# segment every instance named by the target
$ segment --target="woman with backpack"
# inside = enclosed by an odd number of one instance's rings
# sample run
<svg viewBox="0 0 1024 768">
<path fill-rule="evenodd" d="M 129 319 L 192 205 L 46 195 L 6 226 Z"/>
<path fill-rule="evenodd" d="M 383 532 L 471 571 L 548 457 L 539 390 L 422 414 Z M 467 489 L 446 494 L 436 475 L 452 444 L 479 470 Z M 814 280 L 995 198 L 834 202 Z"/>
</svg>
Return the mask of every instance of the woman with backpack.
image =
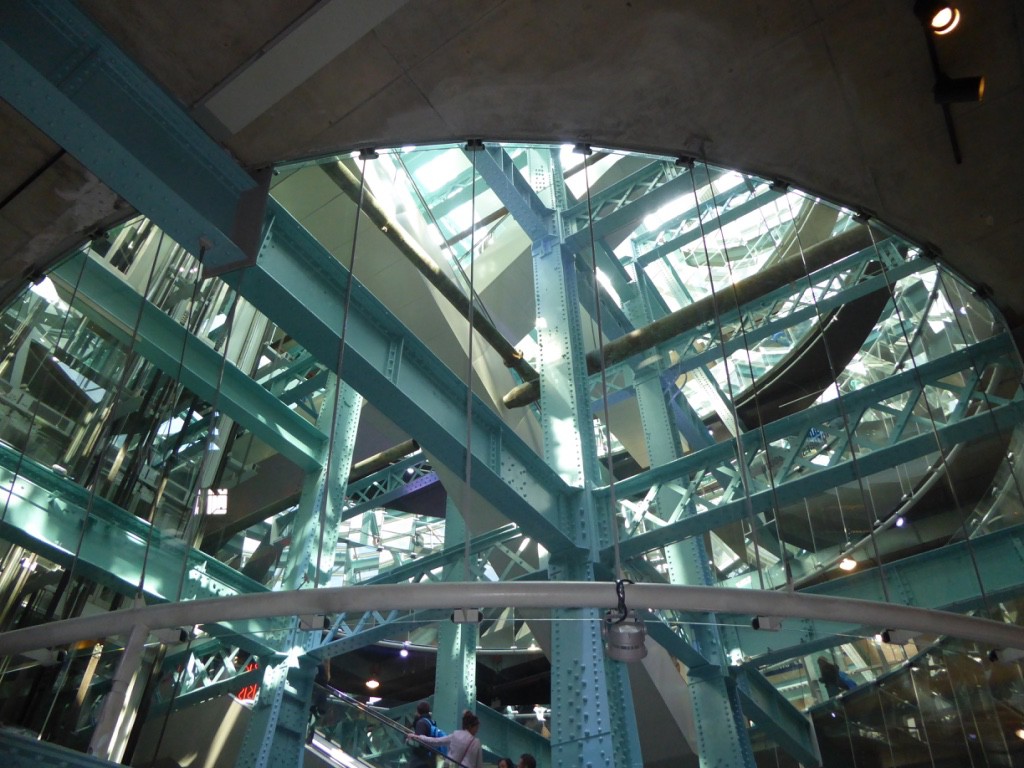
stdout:
<svg viewBox="0 0 1024 768">
<path fill-rule="evenodd" d="M 451 734 L 435 738 L 414 733 L 408 737 L 431 747 L 449 746 L 447 758 L 467 768 L 482 768 L 482 745 L 476 735 L 479 729 L 480 723 L 479 718 L 469 710 L 465 710 L 462 717 L 462 727 Z"/>
</svg>

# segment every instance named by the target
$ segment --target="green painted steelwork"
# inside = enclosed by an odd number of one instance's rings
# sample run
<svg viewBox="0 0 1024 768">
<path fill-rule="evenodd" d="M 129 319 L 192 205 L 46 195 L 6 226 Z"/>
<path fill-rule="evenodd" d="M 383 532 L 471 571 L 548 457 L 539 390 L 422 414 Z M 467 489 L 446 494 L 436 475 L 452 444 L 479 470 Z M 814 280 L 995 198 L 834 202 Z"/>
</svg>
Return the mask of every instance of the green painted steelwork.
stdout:
<svg viewBox="0 0 1024 768">
<path fill-rule="evenodd" d="M 690 664 L 690 684 L 688 688 L 692 703 L 695 726 L 700 736 L 695 747 L 702 763 L 708 765 L 741 765 L 754 768 L 754 757 L 743 718 L 721 672 L 728 662 L 715 614 L 707 613 L 686 629 L 699 651 L 692 652 L 702 660 L 699 674 L 694 674 L 694 665 Z M 669 414 L 667 401 L 662 390 L 660 366 L 652 365 L 636 382 L 636 397 L 651 464 L 660 465 L 675 460 L 681 452 L 677 433 Z M 705 586 L 713 584 L 703 537 L 693 537 L 687 540 L 669 545 L 664 549 L 670 583 Z M 653 507 L 669 514 L 679 508 L 681 495 L 673 483 L 661 486 Z M 645 303 L 638 299 L 627 303 L 627 312 L 641 325 L 647 325 L 653 319 Z M 695 504 L 685 505 L 684 516 L 696 514 Z M 686 645 L 686 640 L 679 636 L 676 647 Z M 707 730 L 714 731 L 714 738 L 705 738 Z"/>
<path fill-rule="evenodd" d="M 796 761 L 805 766 L 822 766 L 822 759 L 812 721 L 793 706 L 763 675 L 750 668 L 732 668 L 730 672 L 739 693 L 744 713 L 754 724 L 755 728 L 766 733 L 770 738 L 784 748 Z"/>
<path fill-rule="evenodd" d="M 75 483 L 0 444 L 0 497 L 5 500 L 6 513 L 0 521 L 0 537 L 67 568 L 73 564 L 79 574 L 106 585 L 120 594 L 135 596 L 145 567 L 143 593 L 150 602 L 199 599 L 268 591 L 265 587 L 199 550 L 188 550 L 178 536 L 166 534 L 102 498 L 96 497 Z M 238 632 L 239 642 L 262 652 L 282 626 L 279 620 L 230 623 L 217 631 Z"/>
<path fill-rule="evenodd" d="M 136 351 L 170 377 L 177 380 L 207 402 L 216 402 L 219 409 L 247 428 L 259 438 L 304 469 L 314 469 L 319 466 L 317 458 L 325 438 L 314 426 L 283 404 L 280 400 L 224 359 L 221 354 L 189 333 L 180 325 L 140 296 L 116 274 L 80 251 L 53 270 L 51 275 L 67 285 L 69 291 L 77 288 L 77 296 L 86 314 L 124 343 L 133 343 Z"/>
<path fill-rule="evenodd" d="M 5 3 L 0 28 L 0 64 L 6 73 L 0 85 L 0 95 L 139 210 L 150 213 L 161 227 L 193 254 L 206 250 L 205 267 L 223 269 L 237 266 L 254 258 L 258 245 L 260 213 L 266 192 L 186 114 L 179 104 L 152 80 L 71 2 L 19 0 Z"/>
<path fill-rule="evenodd" d="M 1008 399 L 984 393 L 979 387 L 984 371 L 999 364 L 1015 370 L 1019 364 L 1010 336 L 1001 334 L 846 395 L 841 402 L 835 400 L 817 405 L 741 436 L 748 469 L 768 458 L 764 446 L 771 446 L 770 463 L 777 468 L 770 477 L 751 471 L 749 495 L 744 495 L 736 460 L 736 445 L 732 442 L 719 443 L 619 483 L 616 488 L 620 498 L 644 492 L 659 484 L 683 478 L 701 479 L 714 469 L 732 477 L 731 485 L 712 494 L 702 493 L 695 480 L 687 481 L 688 493 L 669 523 L 621 542 L 621 553 L 627 558 L 772 508 L 800 500 L 828 488 L 832 488 L 940 449 L 945 450 L 960 442 L 1011 428 L 1024 413 L 1024 396 L 1018 388 Z M 894 401 L 901 397 L 911 411 L 927 388 L 951 391 L 958 399 L 958 404 L 942 423 L 909 424 L 896 422 L 892 431 L 883 437 L 856 437 L 857 459 L 850 456 L 844 423 L 849 423 L 855 434 L 866 417 L 891 416 Z M 811 462 L 809 436 L 813 428 L 828 435 L 828 455 L 814 449 L 813 456 L 824 455 L 827 463 Z M 701 514 L 683 520 L 681 511 L 686 502 L 696 504 Z M 948 379 L 959 373 L 965 383 L 953 386 Z M 975 415 L 965 415 L 971 407 Z M 609 549 L 602 556 L 611 557 Z"/>
<path fill-rule="evenodd" d="M 887 584 L 891 601 L 900 604 L 960 613 L 990 608 L 1004 601 L 1012 601 L 1024 595 L 1024 524 L 970 540 L 951 543 L 939 548 L 841 578 L 801 590 L 809 594 L 885 601 L 882 580 Z M 865 630 L 854 621 L 844 623 L 786 620 L 781 631 L 767 633 L 730 626 L 726 630 L 730 647 L 738 649 L 749 664 L 761 667 L 847 642 L 851 636 L 865 635 Z"/>
<path fill-rule="evenodd" d="M 35 734 L 19 733 L 3 727 L 0 731 L 0 749 L 5 759 L 5 765 L 15 768 L 24 768 L 31 766 L 38 768 L 117 768 L 120 764 L 38 740 Z"/>
<path fill-rule="evenodd" d="M 387 412 L 392 421 L 412 435 L 434 457 L 461 477 L 465 458 L 465 384 L 449 370 L 359 283 L 354 282 L 348 307 L 343 379 L 367 399 Z M 346 317 L 344 298 L 348 274 L 342 265 L 277 204 L 272 204 L 268 237 L 256 266 L 244 272 L 224 276 L 250 303 L 263 308 L 274 322 L 286 325 L 301 345 L 326 364 L 336 362 L 342 320 Z M 573 546 L 563 531 L 552 521 L 567 491 L 563 482 L 523 441 L 480 401 L 473 407 L 473 487 L 552 552 Z"/>
<path fill-rule="evenodd" d="M 318 428 L 328 439 L 318 458 L 322 468 L 306 475 L 298 509 L 292 520 L 290 543 L 282 586 L 286 589 L 297 589 L 305 585 L 327 586 L 333 569 L 349 469 L 351 464 L 363 400 L 349 387 L 332 374 L 321 405 Z"/>
<path fill-rule="evenodd" d="M 538 330 L 541 419 L 544 435 L 545 458 L 568 484 L 582 489 L 578 502 L 564 507 L 559 523 L 571 533 L 580 550 L 552 554 L 549 560 L 549 579 L 558 580 L 595 581 L 594 554 L 612 541 L 610 509 L 596 501 L 591 491 L 600 474 L 596 437 L 592 424 L 575 265 L 573 254 L 555 238 L 545 238 L 532 244 Z M 596 609 L 554 609 L 551 633 L 551 707 L 559 715 L 551 723 L 551 760 L 558 765 L 591 765 L 641 766 L 642 761 L 631 690 L 625 665 L 606 657 L 601 636 L 601 616 Z"/>
</svg>

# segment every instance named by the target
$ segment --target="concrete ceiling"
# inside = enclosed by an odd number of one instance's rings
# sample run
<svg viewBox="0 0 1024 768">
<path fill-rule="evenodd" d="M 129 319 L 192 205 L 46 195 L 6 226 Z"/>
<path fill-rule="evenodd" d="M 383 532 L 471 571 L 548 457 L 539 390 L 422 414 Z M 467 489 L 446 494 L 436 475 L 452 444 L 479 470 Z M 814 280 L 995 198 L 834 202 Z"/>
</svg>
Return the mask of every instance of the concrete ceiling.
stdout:
<svg viewBox="0 0 1024 768">
<path fill-rule="evenodd" d="M 1024 77 L 1021 6 L 1011 0 L 964 0 L 961 29 L 937 42 L 938 61 L 951 76 L 986 75 L 985 102 L 950 107 L 964 161 L 955 163 L 942 112 L 931 97 L 934 78 L 924 35 L 909 0 L 694 0 L 685 4 L 672 0 L 433 0 L 296 3 L 288 0 L 237 0 L 231 3 L 83 0 L 82 7 L 248 169 L 363 146 L 397 145 L 471 137 L 571 141 L 690 155 L 786 181 L 877 217 L 912 239 L 930 245 L 971 280 L 988 285 L 1014 327 L 1024 315 L 1024 282 L 1012 277 L 1024 232 Z M 38 269 L 98 228 L 129 213 L 121 200 L 7 105 L 0 102 L 0 201 L 0 303 Z"/>
</svg>

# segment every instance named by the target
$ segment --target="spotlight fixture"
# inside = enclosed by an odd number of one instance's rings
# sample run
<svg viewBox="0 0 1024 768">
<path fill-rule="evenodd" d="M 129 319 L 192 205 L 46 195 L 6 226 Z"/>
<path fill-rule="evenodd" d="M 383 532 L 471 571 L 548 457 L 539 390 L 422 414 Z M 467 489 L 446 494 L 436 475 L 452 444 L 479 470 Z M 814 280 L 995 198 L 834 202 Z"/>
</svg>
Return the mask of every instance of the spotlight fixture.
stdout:
<svg viewBox="0 0 1024 768">
<path fill-rule="evenodd" d="M 839 568 L 845 571 L 850 571 L 854 570 L 857 566 L 857 561 L 851 558 L 847 557 L 841 560 L 839 564 Z"/>
<path fill-rule="evenodd" d="M 618 608 L 605 613 L 602 623 L 602 633 L 607 655 L 613 660 L 625 662 L 639 661 L 646 657 L 647 651 L 645 644 L 646 630 L 643 622 L 634 611 L 626 608 L 624 585 L 633 581 L 621 579 L 616 582 L 616 590 L 618 598 Z"/>
<path fill-rule="evenodd" d="M 782 620 L 780 617 L 764 616 L 755 616 L 751 621 L 751 625 L 754 630 L 769 631 L 780 631 L 782 628 Z"/>
<path fill-rule="evenodd" d="M 974 76 L 955 78 L 940 75 L 936 80 L 933 92 L 936 103 L 941 104 L 978 102 L 983 101 L 985 86 L 984 76 Z"/>
<path fill-rule="evenodd" d="M 994 649 L 988 652 L 988 659 L 993 662 L 1009 662 L 1018 661 L 1024 658 L 1024 650 L 1013 648 L 1005 648 L 1001 649 Z"/>
<path fill-rule="evenodd" d="M 951 33 L 959 24 L 961 16 L 959 9 L 954 4 L 932 0 L 918 0 L 915 4 L 914 11 L 929 32 L 935 35 L 941 36 Z"/>
<path fill-rule="evenodd" d="M 370 677 L 365 683 L 366 687 L 371 690 L 375 690 L 380 687 L 380 682 L 374 677 Z"/>
<path fill-rule="evenodd" d="M 885 629 L 881 634 L 882 641 L 887 644 L 904 645 L 909 643 L 921 633 L 900 629 Z"/>
</svg>

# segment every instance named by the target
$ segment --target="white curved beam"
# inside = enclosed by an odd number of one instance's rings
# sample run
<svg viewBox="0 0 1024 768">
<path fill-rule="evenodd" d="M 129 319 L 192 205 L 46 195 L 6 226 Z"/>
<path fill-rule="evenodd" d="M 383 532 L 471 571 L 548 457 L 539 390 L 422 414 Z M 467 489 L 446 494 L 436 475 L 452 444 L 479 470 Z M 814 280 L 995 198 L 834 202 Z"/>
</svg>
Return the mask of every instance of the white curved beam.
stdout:
<svg viewBox="0 0 1024 768">
<path fill-rule="evenodd" d="M 90 639 L 128 633 L 138 624 L 153 629 L 269 617 L 377 610 L 405 610 L 508 607 L 527 608 L 615 608 L 618 602 L 613 582 L 455 583 L 377 585 L 277 592 L 162 604 L 59 621 L 0 634 L 0 655 L 8 655 Z M 783 592 L 655 584 L 629 584 L 626 594 L 628 608 L 741 614 L 848 622 L 876 628 L 903 629 L 976 641 L 990 648 L 1024 648 L 1024 627 L 942 611 L 856 599 Z"/>
</svg>

